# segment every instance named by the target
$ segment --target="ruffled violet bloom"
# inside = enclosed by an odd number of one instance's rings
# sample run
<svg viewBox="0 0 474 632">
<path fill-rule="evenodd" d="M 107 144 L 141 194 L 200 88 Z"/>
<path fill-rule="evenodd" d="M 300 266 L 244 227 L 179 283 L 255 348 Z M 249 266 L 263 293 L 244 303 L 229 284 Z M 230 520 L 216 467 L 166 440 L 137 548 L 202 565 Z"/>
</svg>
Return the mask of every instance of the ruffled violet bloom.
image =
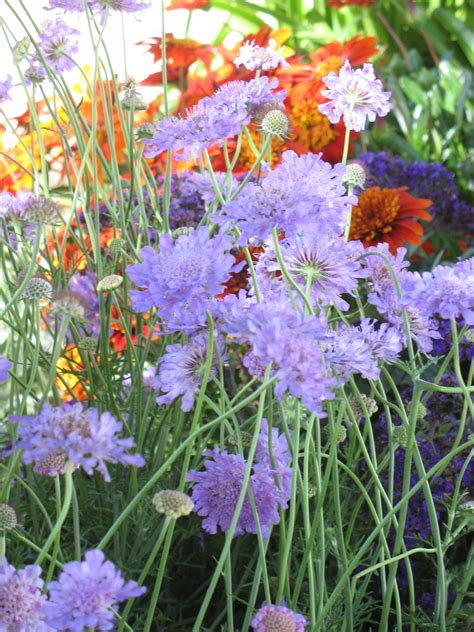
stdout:
<svg viewBox="0 0 474 632">
<path fill-rule="evenodd" d="M 198 515 L 205 516 L 203 527 L 208 533 L 215 534 L 219 528 L 226 532 L 230 527 L 242 488 L 247 463 L 243 456 L 230 454 L 226 451 L 221 452 L 217 447 L 212 451 L 205 451 L 202 456 L 210 457 L 204 461 L 204 471 L 198 472 L 193 470 L 188 473 L 187 480 L 194 483 L 191 497 Z M 254 461 L 249 483 L 258 515 L 263 537 L 267 537 L 271 526 L 279 523 L 278 507 L 286 508 L 289 498 L 289 488 L 288 479 L 291 479 L 291 469 L 289 465 L 289 455 L 282 450 L 278 440 L 275 455 L 277 461 L 276 470 L 272 469 L 269 461 L 268 442 L 265 450 L 264 444 L 268 441 L 268 430 L 267 435 L 263 434 L 259 437 L 260 450 Z M 257 527 L 254 519 L 251 502 L 247 493 L 236 526 L 235 537 L 245 532 L 257 534 Z"/>
<path fill-rule="evenodd" d="M 187 160 L 191 157 L 197 158 L 201 152 L 217 141 L 221 142 L 227 137 L 239 134 L 242 126 L 249 123 L 256 108 L 276 100 L 282 101 L 285 95 L 284 91 L 274 94 L 273 90 L 279 85 L 275 78 L 259 77 L 248 82 L 242 81 L 229 82 L 220 87 L 212 97 L 204 97 L 187 114 L 186 118 L 166 117 L 158 121 L 155 133 L 151 139 L 143 139 L 146 149 L 145 154 L 152 157 L 158 155 L 167 150 L 173 150 L 177 158 Z"/>
<path fill-rule="evenodd" d="M 211 299 L 223 291 L 223 285 L 228 278 L 230 272 L 238 272 L 244 263 L 236 264 L 234 257 L 226 252 L 231 249 L 231 237 L 220 235 L 210 238 L 206 226 L 188 234 L 179 236 L 175 242 L 170 235 L 164 234 L 160 237 L 159 252 L 148 246 L 141 250 L 143 262 L 127 268 L 128 275 L 143 291 L 134 290 L 130 292 L 134 309 L 138 311 L 146 311 L 154 306 L 158 308 L 161 318 L 165 321 L 167 330 L 191 332 L 206 323 L 206 309 L 212 309 Z"/>
<path fill-rule="evenodd" d="M 271 605 L 263 605 L 254 616 L 250 624 L 252 628 L 255 632 L 304 632 L 305 627 L 309 622 L 301 615 L 291 610 L 285 606 L 283 601 L 281 606 Z"/>
<path fill-rule="evenodd" d="M 320 93 L 330 100 L 318 106 L 319 111 L 328 117 L 331 123 L 336 124 L 343 116 L 346 127 L 358 132 L 364 130 L 367 117 L 370 122 L 374 122 L 377 116 L 384 117 L 389 113 L 391 106 L 389 100 L 392 93 L 383 91 L 382 81 L 376 79 L 372 64 L 364 64 L 362 69 L 353 70 L 350 61 L 346 60 L 338 74 L 332 72 L 322 79 L 328 88 Z"/>
<path fill-rule="evenodd" d="M 108 411 L 100 414 L 96 408 L 85 409 L 81 403 L 67 404 L 54 408 L 47 403 L 36 416 L 11 417 L 11 423 L 18 423 L 19 441 L 16 448 L 23 448 L 22 457 L 24 463 L 35 463 L 35 469 L 40 473 L 51 475 L 64 473 L 65 463 L 68 458 L 76 467 L 83 467 L 88 474 L 92 474 L 96 468 L 108 483 L 111 479 L 105 463 L 117 463 L 139 467 L 144 466 L 144 460 L 139 454 L 127 454 L 127 450 L 135 447 L 133 438 L 120 438 L 116 435 L 122 430 L 122 426 Z"/>
<path fill-rule="evenodd" d="M 106 561 L 103 552 L 98 550 L 92 550 L 85 553 L 85 561 L 81 562 L 77 561 L 66 563 L 57 581 L 50 582 L 48 586 L 50 597 L 45 609 L 45 614 L 47 622 L 54 630 L 72 632 L 82 632 L 86 629 L 113 630 L 114 615 L 111 608 L 115 609 L 118 603 L 133 598 L 140 596 L 146 592 L 145 587 L 139 587 L 135 581 L 125 582 L 121 574 L 110 561 Z"/>
<path fill-rule="evenodd" d="M 223 230 L 227 231 L 237 226 L 241 233 L 240 242 L 244 245 L 251 241 L 263 242 L 271 236 L 273 228 L 283 231 L 288 239 L 300 233 L 314 232 L 323 236 L 327 234 L 339 236 L 343 230 L 350 206 L 356 203 L 357 197 L 346 195 L 346 189 L 342 181 L 345 171 L 345 166 L 341 164 L 333 166 L 323 160 L 320 154 L 310 154 L 299 156 L 293 151 L 285 151 L 282 156 L 282 161 L 276 168 L 263 178 L 261 184 L 248 183 L 235 199 L 225 204 L 222 213 L 216 213 L 212 219 L 220 225 Z"/>
<path fill-rule="evenodd" d="M 9 371 L 12 367 L 12 363 L 5 357 L 0 357 L 0 383 L 2 383 L 6 381 L 9 377 Z"/>
<path fill-rule="evenodd" d="M 166 346 L 166 353 L 159 359 L 159 374 L 150 380 L 150 386 L 157 391 L 164 393 L 155 399 L 159 405 L 168 404 L 182 395 L 181 409 L 185 412 L 190 411 L 194 403 L 195 396 L 200 388 L 207 358 L 208 344 L 208 335 L 200 332 L 186 344 L 174 344 Z M 214 353 L 213 363 L 209 377 L 210 381 L 218 374 L 215 366 L 216 360 L 216 354 Z M 224 346 L 220 343 L 220 356 L 224 353 Z M 213 344 L 218 344 L 217 339 Z"/>
<path fill-rule="evenodd" d="M 0 566 L 0 630 L 7 632 L 52 632 L 57 628 L 52 628 L 45 622 L 44 609 L 48 599 L 42 593 L 44 583 L 40 576 L 42 571 L 39 565 L 29 565 L 17 571 L 4 557 Z"/>
<path fill-rule="evenodd" d="M 88 0 L 87 4 L 92 11 L 97 11 L 104 14 L 108 11 L 116 11 L 132 13 L 140 11 L 149 8 L 151 0 Z M 56 8 L 71 12 L 80 12 L 84 11 L 84 4 L 83 0 L 49 0 L 49 9 L 54 9 Z"/>
<path fill-rule="evenodd" d="M 251 71 L 260 70 L 267 71 L 275 69 L 279 66 L 283 68 L 289 68 L 290 64 L 286 62 L 282 55 L 281 50 L 276 48 L 276 40 L 270 39 L 267 47 L 259 46 L 254 41 L 250 42 L 248 41 L 243 44 L 239 51 L 239 55 L 235 58 L 234 63 L 237 67 L 243 65 L 246 69 Z"/>
<path fill-rule="evenodd" d="M 45 24 L 39 36 L 39 47 L 46 62 L 51 71 L 55 74 L 60 75 L 65 71 L 72 69 L 74 66 L 73 58 L 79 51 L 77 36 L 79 31 L 72 28 L 62 20 L 60 20 L 49 21 Z"/>
<path fill-rule="evenodd" d="M 0 105 L 7 100 L 11 100 L 11 97 L 9 96 L 9 92 L 12 87 L 13 80 L 11 76 L 7 75 L 5 79 L 0 79 Z"/>
</svg>

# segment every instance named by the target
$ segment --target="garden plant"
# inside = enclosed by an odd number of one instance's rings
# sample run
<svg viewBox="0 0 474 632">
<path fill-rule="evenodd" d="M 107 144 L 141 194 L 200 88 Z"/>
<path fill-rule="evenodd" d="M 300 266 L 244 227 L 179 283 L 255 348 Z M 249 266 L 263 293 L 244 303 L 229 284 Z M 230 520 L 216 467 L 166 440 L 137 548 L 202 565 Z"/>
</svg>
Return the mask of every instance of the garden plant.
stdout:
<svg viewBox="0 0 474 632">
<path fill-rule="evenodd" d="M 112 630 L 139 632 L 470 631 L 474 623 L 474 491 L 473 482 L 474 270 L 473 149 L 473 4 L 454 0 L 261 0 L 44 0 L 44 22 L 37 21 L 32 0 L 3 0 L 0 34 L 10 57 L 0 83 L 0 632 L 30 632 Z M 157 35 L 135 44 L 156 63 L 155 71 L 138 82 L 127 72 L 127 29 L 152 13 Z M 204 19 L 220 25 L 211 41 L 191 39 L 192 21 Z M 106 43 L 110 28 L 124 44 L 119 62 Z M 12 117 L 6 109 L 20 90 L 27 106 Z M 78 37 L 86 33 L 91 53 L 83 64 Z"/>
</svg>

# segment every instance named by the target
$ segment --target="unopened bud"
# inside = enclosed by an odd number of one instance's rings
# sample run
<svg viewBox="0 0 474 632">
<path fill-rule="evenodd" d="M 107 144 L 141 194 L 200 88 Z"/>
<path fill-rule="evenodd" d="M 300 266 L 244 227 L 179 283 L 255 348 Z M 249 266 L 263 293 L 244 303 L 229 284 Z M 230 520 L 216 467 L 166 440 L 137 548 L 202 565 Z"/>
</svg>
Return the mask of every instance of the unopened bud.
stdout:
<svg viewBox="0 0 474 632">
<path fill-rule="evenodd" d="M 183 493 L 177 490 L 164 490 L 155 494 L 152 501 L 157 512 L 165 515 L 170 518 L 177 519 L 183 516 L 189 515 L 194 508 L 194 504 L 190 497 Z"/>
<path fill-rule="evenodd" d="M 281 109 L 276 109 L 268 112 L 263 118 L 261 124 L 261 130 L 265 133 L 282 139 L 287 137 L 289 126 L 289 120 L 286 114 Z"/>
<path fill-rule="evenodd" d="M 112 274 L 105 277 L 98 282 L 97 288 L 98 292 L 112 291 L 116 289 L 121 285 L 123 281 L 123 276 Z"/>
<path fill-rule="evenodd" d="M 401 447 L 405 448 L 407 447 L 408 439 L 407 431 L 405 426 L 394 426 L 392 432 L 393 439 L 400 444 Z"/>
<path fill-rule="evenodd" d="M 343 177 L 343 180 L 346 184 L 363 189 L 365 184 L 366 178 L 366 173 L 364 168 L 361 164 L 357 163 L 351 163 L 346 166 L 346 171 Z"/>
</svg>

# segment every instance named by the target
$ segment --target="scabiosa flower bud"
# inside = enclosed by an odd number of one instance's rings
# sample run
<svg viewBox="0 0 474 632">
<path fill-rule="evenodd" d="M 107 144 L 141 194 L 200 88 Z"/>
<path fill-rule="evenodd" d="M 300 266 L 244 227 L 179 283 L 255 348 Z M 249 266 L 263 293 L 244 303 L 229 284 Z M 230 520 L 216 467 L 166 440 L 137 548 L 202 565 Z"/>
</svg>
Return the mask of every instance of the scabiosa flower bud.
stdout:
<svg viewBox="0 0 474 632">
<path fill-rule="evenodd" d="M 27 84 L 33 84 L 33 85 L 42 83 L 46 79 L 46 74 L 43 66 L 39 62 L 35 61 L 29 60 L 29 66 L 24 72 L 24 76 Z"/>
<path fill-rule="evenodd" d="M 136 136 L 138 140 L 149 139 L 153 138 L 156 128 L 152 123 L 146 122 L 138 126 L 136 130 Z"/>
<path fill-rule="evenodd" d="M 250 624 L 255 632 L 304 632 L 304 628 L 308 623 L 305 618 L 286 607 L 283 602 L 281 606 L 271 605 L 264 605 L 255 615 Z"/>
<path fill-rule="evenodd" d="M 50 225 L 56 225 L 61 223 L 60 207 L 56 201 L 50 198 L 32 196 L 25 206 L 23 212 L 22 220 L 28 223 L 36 223 Z"/>
<path fill-rule="evenodd" d="M 0 533 L 4 533 L 13 529 L 17 526 L 18 522 L 17 516 L 15 510 L 9 505 L 4 503 L 0 503 Z"/>
<path fill-rule="evenodd" d="M 53 293 L 53 286 L 47 280 L 40 277 L 32 277 L 23 291 L 21 295 L 21 300 L 40 301 L 50 303 Z M 21 276 L 20 281 L 21 283 Z"/>
<path fill-rule="evenodd" d="M 85 321 L 86 306 L 83 299 L 78 293 L 65 290 L 56 292 L 52 304 L 52 312 L 55 314 L 61 315 L 80 321 Z"/>
<path fill-rule="evenodd" d="M 123 281 L 123 277 L 116 274 L 112 274 L 105 277 L 98 282 L 97 288 L 98 292 L 112 291 L 116 289 L 121 285 Z"/>
<path fill-rule="evenodd" d="M 242 446 L 248 448 L 251 446 L 252 441 L 253 437 L 252 433 L 251 433 L 247 431 L 241 431 L 241 438 Z M 232 434 L 228 442 L 232 445 L 238 445 L 237 434 Z"/>
<path fill-rule="evenodd" d="M 41 569 L 39 565 L 29 565 L 18 571 L 4 559 L 0 565 L 0 629 L 10 632 L 52 632 L 51 628 L 45 623 L 43 609 L 47 601 L 46 595 L 41 594 L 44 582 L 40 579 Z"/>
<path fill-rule="evenodd" d="M 135 93 L 122 97 L 121 104 L 124 110 L 146 110 L 148 106 L 139 92 L 135 92 Z"/>
<path fill-rule="evenodd" d="M 194 504 L 190 497 L 184 493 L 177 490 L 163 490 L 155 494 L 152 501 L 157 512 L 165 515 L 170 518 L 176 519 L 190 514 L 194 508 Z"/>
<path fill-rule="evenodd" d="M 425 418 L 427 414 L 427 410 L 425 405 L 421 402 L 418 402 L 416 410 L 416 420 L 420 420 Z M 408 407 L 408 411 L 412 410 L 411 409 L 411 403 Z"/>
<path fill-rule="evenodd" d="M 263 118 L 261 125 L 261 130 L 265 133 L 283 139 L 287 137 L 289 126 L 289 120 L 286 114 L 281 109 L 276 109 L 268 112 Z"/>
<path fill-rule="evenodd" d="M 406 448 L 408 439 L 407 430 L 405 426 L 394 426 L 392 432 L 393 439 L 400 444 L 401 447 Z"/>
<path fill-rule="evenodd" d="M 97 341 L 95 338 L 89 337 L 85 337 L 80 340 L 79 341 L 77 345 L 79 349 L 87 351 L 92 351 L 96 349 L 97 345 Z"/>
<path fill-rule="evenodd" d="M 353 412 L 357 422 L 359 422 L 363 418 L 365 414 L 362 405 L 357 397 L 353 397 L 349 400 L 349 404 Z M 378 410 L 378 406 L 375 400 L 368 397 L 365 394 L 361 394 L 361 398 L 363 401 L 370 418 Z"/>
<path fill-rule="evenodd" d="M 317 486 L 312 483 L 308 483 L 308 498 L 312 498 L 312 497 L 316 496 L 317 490 Z"/>
<path fill-rule="evenodd" d="M 474 329 L 468 329 L 464 334 L 464 338 L 470 343 L 474 343 Z"/>
<path fill-rule="evenodd" d="M 357 187 L 363 189 L 365 184 L 366 178 L 366 173 L 364 167 L 359 163 L 355 162 L 347 165 L 345 174 L 342 179 L 344 182 L 353 187 Z"/>
<path fill-rule="evenodd" d="M 30 45 L 31 41 L 28 35 L 17 42 L 13 48 L 12 53 L 14 63 L 18 64 L 19 62 L 23 60 L 28 56 L 28 52 Z"/>
<path fill-rule="evenodd" d="M 110 252 L 114 254 L 118 254 L 121 253 L 124 249 L 126 245 L 126 241 L 124 239 L 120 238 L 116 238 L 111 241 L 111 242 L 109 246 Z"/>
</svg>

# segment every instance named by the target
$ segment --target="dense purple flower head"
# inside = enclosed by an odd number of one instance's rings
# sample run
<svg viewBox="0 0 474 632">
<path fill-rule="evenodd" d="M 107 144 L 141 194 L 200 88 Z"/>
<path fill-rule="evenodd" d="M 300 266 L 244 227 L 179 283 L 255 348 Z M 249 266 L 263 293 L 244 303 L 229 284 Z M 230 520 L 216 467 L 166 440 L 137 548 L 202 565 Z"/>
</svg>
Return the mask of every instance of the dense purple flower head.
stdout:
<svg viewBox="0 0 474 632">
<path fill-rule="evenodd" d="M 452 339 L 451 322 L 443 319 L 437 319 L 437 327 L 440 337 L 440 338 L 434 341 L 432 351 L 433 355 L 445 356 L 450 350 L 453 344 Z M 471 361 L 474 357 L 474 344 L 464 336 L 459 339 L 459 353 L 461 361 Z M 456 318 L 458 331 L 466 324 L 462 318 Z"/>
<path fill-rule="evenodd" d="M 209 147 L 216 142 L 240 133 L 242 125 L 248 124 L 256 108 L 270 101 L 284 98 L 284 93 L 272 93 L 278 84 L 277 80 L 266 77 L 259 77 L 248 82 L 240 81 L 227 82 L 211 97 L 204 97 L 190 110 L 185 118 L 167 117 L 160 120 L 157 124 L 153 138 L 144 141 L 146 148 L 145 155 L 150 156 L 156 156 L 167 150 L 173 150 L 177 158 L 188 160 L 191 156 L 198 157 L 200 152 Z"/>
<path fill-rule="evenodd" d="M 69 282 L 69 289 L 82 298 L 82 303 L 85 309 L 86 329 L 96 336 L 100 333 L 100 323 L 99 312 L 100 314 L 99 299 L 96 291 L 97 279 L 95 273 L 86 271 L 85 273 L 75 273 L 71 278 Z"/>
<path fill-rule="evenodd" d="M 336 380 L 328 375 L 324 352 L 319 344 L 326 336 L 325 322 L 315 316 L 304 316 L 294 310 L 288 298 L 268 300 L 263 304 L 249 304 L 245 310 L 230 312 L 228 321 L 222 327 L 240 342 L 249 343 L 253 357 L 263 367 L 272 364 L 272 375 L 277 377 L 278 381 L 274 392 L 280 399 L 287 390 L 293 397 L 300 397 L 304 405 L 312 412 L 319 415 L 324 415 L 322 408 L 324 400 L 333 398 L 332 388 L 336 385 Z"/>
<path fill-rule="evenodd" d="M 79 31 L 70 27 L 67 23 L 60 19 L 59 20 L 47 21 L 39 35 L 39 47 L 47 65 L 53 73 L 59 75 L 68 70 L 72 69 L 74 66 L 73 58 L 79 51 L 77 36 Z"/>
<path fill-rule="evenodd" d="M 147 246 L 141 252 L 143 262 L 126 268 L 130 277 L 143 291 L 131 291 L 133 307 L 138 311 L 145 311 L 156 306 L 169 331 L 182 330 L 190 333 L 206 323 L 206 309 L 212 309 L 212 298 L 222 292 L 222 286 L 228 278 L 231 271 L 238 271 L 244 263 L 236 265 L 234 257 L 226 252 L 231 248 L 231 238 L 224 235 L 218 235 L 210 238 L 206 226 L 188 234 L 179 236 L 175 242 L 169 234 L 160 235 L 159 253 Z"/>
<path fill-rule="evenodd" d="M 10 100 L 9 92 L 11 89 L 13 84 L 13 80 L 11 76 L 7 75 L 4 79 L 0 79 L 0 104 L 7 100 Z"/>
<path fill-rule="evenodd" d="M 301 615 L 286 607 L 283 602 L 280 606 L 272 605 L 263 605 L 258 611 L 253 618 L 250 625 L 255 632 L 304 632 L 305 627 L 309 622 Z"/>
<path fill-rule="evenodd" d="M 462 318 L 464 322 L 470 326 L 474 326 L 474 257 L 457 263 L 453 266 L 445 265 L 437 265 L 431 273 L 423 273 L 422 278 L 422 288 L 418 287 L 417 297 L 420 302 L 424 302 L 428 310 L 444 319 Z"/>
<path fill-rule="evenodd" d="M 86 629 L 110 630 L 114 628 L 114 615 L 111 608 L 116 608 L 118 603 L 142 595 L 147 590 L 133 581 L 124 582 L 121 572 L 117 570 L 112 562 L 106 560 L 102 550 L 91 550 L 85 553 L 85 561 L 81 562 L 77 561 L 66 563 L 57 581 L 50 582 L 48 586 L 50 597 L 45 609 L 46 620 L 52 626 L 54 630 L 72 632 L 82 632 Z"/>
<path fill-rule="evenodd" d="M 285 434 L 280 434 L 277 428 L 273 427 L 271 433 L 271 441 L 270 443 L 268 423 L 267 419 L 262 419 L 261 431 L 258 440 L 255 456 L 255 461 L 272 469 L 275 473 L 277 481 L 281 491 L 283 500 L 287 502 L 291 495 L 291 489 L 292 471 L 290 467 L 291 457 L 287 440 Z"/>
<path fill-rule="evenodd" d="M 108 11 L 116 11 L 132 13 L 143 10 L 151 6 L 151 0 L 87 0 L 87 4 L 92 11 L 96 11 L 104 14 Z M 84 11 L 84 4 L 83 0 L 49 0 L 49 9 L 60 9 L 71 12 L 80 12 Z"/>
<path fill-rule="evenodd" d="M 374 322 L 364 318 L 359 326 L 347 327 L 341 323 L 336 330 L 328 334 L 327 356 L 330 364 L 339 378 L 345 381 L 354 373 L 359 373 L 367 379 L 378 379 L 380 375 L 380 360 L 389 364 L 396 360 L 402 349 L 402 336 L 396 328 L 384 323 L 376 328 Z"/>
<path fill-rule="evenodd" d="M 356 196 L 346 196 L 346 190 L 342 183 L 345 167 L 341 164 L 333 166 L 323 160 L 320 154 L 310 154 L 299 156 L 293 151 L 285 151 L 282 156 L 282 161 L 276 168 L 263 178 L 261 183 L 249 183 L 235 199 L 225 205 L 222 213 L 214 214 L 213 219 L 226 231 L 237 225 L 241 233 L 241 243 L 246 245 L 249 240 L 265 241 L 271 234 L 274 227 L 283 232 L 288 239 L 301 232 L 316 232 L 323 237 L 327 233 L 340 236 L 346 222 L 346 217 L 351 205 L 357 202 Z"/>
<path fill-rule="evenodd" d="M 383 91 L 382 81 L 376 79 L 372 64 L 364 64 L 362 69 L 353 70 L 350 61 L 346 60 L 338 74 L 332 72 L 322 79 L 329 89 L 322 91 L 322 95 L 328 98 L 328 102 L 318 106 L 319 111 L 328 117 L 332 124 L 338 123 L 342 115 L 346 127 L 359 132 L 365 129 L 366 119 L 373 123 L 377 116 L 384 117 L 389 113 L 391 106 L 389 100 L 392 93 Z"/>
<path fill-rule="evenodd" d="M 29 565 L 18 571 L 3 558 L 0 568 L 0 630 L 7 632 L 52 632 L 57 628 L 52 628 L 46 624 L 44 616 L 44 607 L 47 601 L 46 596 L 42 594 L 44 582 L 40 577 L 42 571 L 39 565 Z"/>
<path fill-rule="evenodd" d="M 159 405 L 169 404 L 182 395 L 181 409 L 185 412 L 190 411 L 194 403 L 195 396 L 201 387 L 204 368 L 207 359 L 208 341 L 208 334 L 200 332 L 189 340 L 188 344 L 171 344 L 166 347 L 166 353 L 160 358 L 158 371 L 156 376 L 150 380 L 151 387 L 162 394 L 155 399 Z M 216 365 L 217 355 L 215 352 L 209 378 L 210 381 L 217 375 Z M 225 353 L 223 346 L 217 338 L 213 344 L 219 344 L 219 352 L 221 356 Z"/>
<path fill-rule="evenodd" d="M 12 363 L 5 357 L 0 357 L 0 383 L 5 382 L 9 377 L 9 371 L 12 367 Z"/>
<path fill-rule="evenodd" d="M 21 192 L 14 194 L 7 192 L 0 192 L 0 216 L 14 219 L 22 221 L 26 221 L 28 207 L 36 198 L 31 192 Z"/>
<path fill-rule="evenodd" d="M 399 156 L 383 152 L 367 152 L 358 156 L 357 160 L 361 162 L 366 169 L 367 175 L 366 186 L 377 186 L 385 188 L 397 188 L 403 186 L 408 187 L 410 193 L 418 197 L 432 200 L 430 211 L 433 217 L 432 225 L 441 227 L 445 226 L 455 230 L 474 230 L 474 207 L 463 201 L 457 188 L 454 175 L 444 165 L 434 162 L 424 162 L 419 160 L 408 163 Z"/>
<path fill-rule="evenodd" d="M 234 59 L 234 63 L 238 68 L 242 65 L 248 70 L 252 71 L 259 70 L 267 71 L 275 69 L 279 66 L 283 68 L 289 68 L 290 64 L 282 57 L 281 50 L 276 48 L 276 41 L 273 39 L 269 39 L 269 44 L 265 47 L 257 45 L 254 41 L 250 42 L 248 41 L 244 42 L 240 48 L 238 56 Z"/>
<path fill-rule="evenodd" d="M 116 435 L 122 430 L 122 426 L 108 411 L 101 414 L 94 408 L 85 409 L 81 403 L 66 404 L 53 408 L 47 403 L 36 416 L 11 417 L 11 422 L 18 424 L 19 440 L 16 447 L 23 449 L 22 458 L 25 463 L 34 463 L 41 473 L 43 470 L 42 464 L 58 458 L 58 472 L 50 471 L 51 475 L 62 473 L 64 466 L 64 459 L 61 464 L 60 456 L 70 459 L 74 466 L 82 467 L 90 475 L 96 468 L 107 481 L 111 480 L 105 463 L 117 463 L 139 467 L 144 465 L 144 459 L 138 454 L 127 454 L 128 450 L 134 447 L 134 438 L 120 438 Z"/>
<path fill-rule="evenodd" d="M 292 240 L 286 240 L 280 244 L 282 257 L 288 271 L 296 283 L 305 291 L 310 287 L 310 299 L 314 306 L 328 306 L 335 305 L 344 311 L 350 306 L 341 296 L 345 294 L 352 295 L 357 286 L 359 278 L 366 276 L 366 272 L 356 258 L 358 251 L 356 242 L 346 242 L 340 237 L 325 238 L 310 232 L 296 237 Z M 277 259 L 273 243 L 260 258 L 257 266 L 259 270 L 263 267 L 270 271 L 280 271 L 280 266 Z"/>
<path fill-rule="evenodd" d="M 217 447 L 212 451 L 207 451 L 202 454 L 209 458 L 204 461 L 205 470 L 200 472 L 193 470 L 188 473 L 187 480 L 194 483 L 191 497 L 198 515 L 205 516 L 203 527 L 208 533 L 215 534 L 218 530 L 227 531 L 231 524 L 242 487 L 247 463 L 243 456 L 230 454 L 226 451 L 221 452 Z M 263 537 L 267 537 L 271 526 L 279 523 L 278 506 L 286 508 L 289 497 L 289 480 L 291 480 L 291 469 L 289 465 L 289 458 L 277 437 L 275 455 L 276 467 L 274 471 L 269 463 L 268 430 L 265 436 L 265 430 L 259 438 L 259 452 L 254 461 L 249 485 L 255 502 Z M 254 519 L 251 502 L 247 493 L 243 504 L 234 535 L 238 536 L 245 532 L 257 534 L 257 527 Z"/>
</svg>

